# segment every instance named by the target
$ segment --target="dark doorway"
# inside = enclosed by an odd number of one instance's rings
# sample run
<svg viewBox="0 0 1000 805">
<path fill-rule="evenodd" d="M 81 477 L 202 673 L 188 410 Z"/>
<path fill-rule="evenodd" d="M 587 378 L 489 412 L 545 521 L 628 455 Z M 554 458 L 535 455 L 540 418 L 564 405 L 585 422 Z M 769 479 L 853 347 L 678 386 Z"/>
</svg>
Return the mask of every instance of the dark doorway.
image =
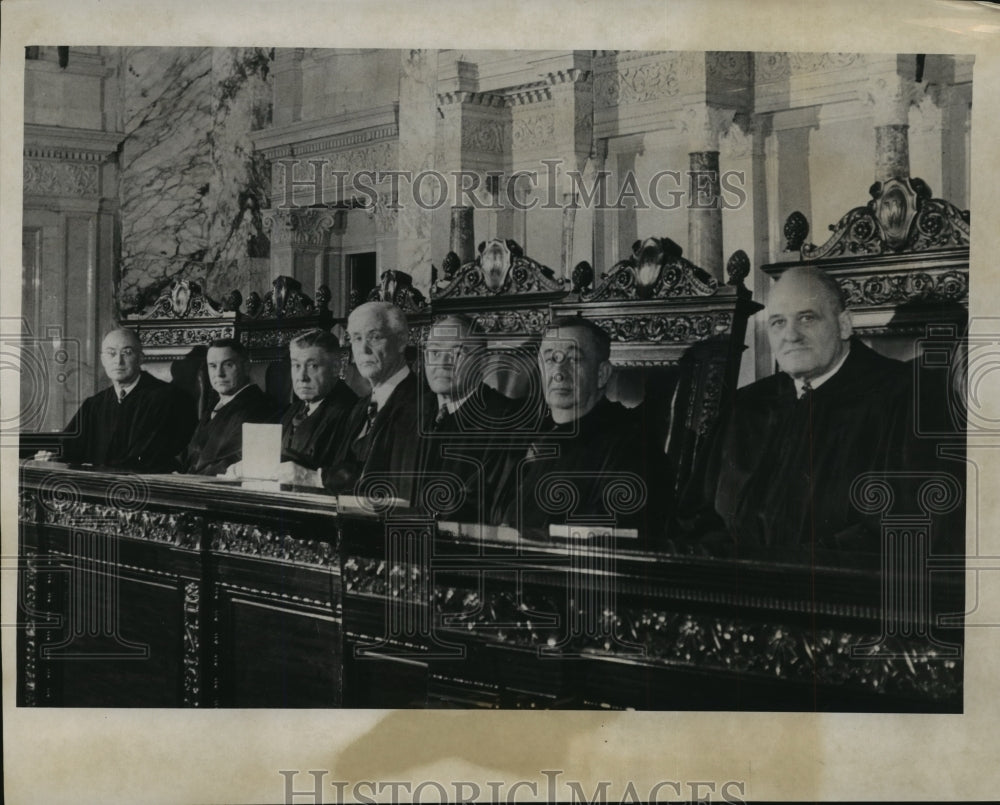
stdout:
<svg viewBox="0 0 1000 805">
<path fill-rule="evenodd" d="M 367 301 L 369 294 L 376 286 L 377 281 L 376 272 L 376 252 L 366 252 L 347 255 L 348 298 L 352 307 Z"/>
</svg>

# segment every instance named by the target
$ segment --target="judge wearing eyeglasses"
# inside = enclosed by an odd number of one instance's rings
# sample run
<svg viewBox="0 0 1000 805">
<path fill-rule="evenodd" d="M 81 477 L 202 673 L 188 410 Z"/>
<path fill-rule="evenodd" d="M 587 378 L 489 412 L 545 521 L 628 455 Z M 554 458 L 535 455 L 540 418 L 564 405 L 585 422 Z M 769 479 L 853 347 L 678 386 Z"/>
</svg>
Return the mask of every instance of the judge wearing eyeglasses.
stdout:
<svg viewBox="0 0 1000 805">
<path fill-rule="evenodd" d="M 85 400 L 64 431 L 60 455 L 45 450 L 35 455 L 36 461 L 56 458 L 72 463 L 84 463 L 106 468 L 152 473 L 169 472 L 179 469 L 177 458 L 178 445 L 186 445 L 196 424 L 195 401 L 175 386 L 157 379 L 141 369 L 144 355 L 138 337 L 131 329 L 119 328 L 109 331 L 102 340 L 101 362 L 112 386 Z"/>
</svg>

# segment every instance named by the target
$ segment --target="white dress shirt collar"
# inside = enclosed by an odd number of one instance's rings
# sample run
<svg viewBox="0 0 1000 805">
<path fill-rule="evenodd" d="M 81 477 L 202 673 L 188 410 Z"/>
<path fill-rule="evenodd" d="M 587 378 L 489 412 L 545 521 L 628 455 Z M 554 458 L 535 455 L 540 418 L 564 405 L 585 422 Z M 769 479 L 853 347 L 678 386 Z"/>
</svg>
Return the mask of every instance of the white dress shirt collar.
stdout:
<svg viewBox="0 0 1000 805">
<path fill-rule="evenodd" d="M 233 401 L 237 396 L 250 387 L 251 383 L 249 382 L 230 395 L 219 395 L 219 401 L 215 406 L 214 410 L 218 411 L 226 405 Z"/>
<path fill-rule="evenodd" d="M 141 378 L 141 372 L 132 382 L 126 385 L 122 385 L 114 384 L 115 393 L 118 398 L 121 399 L 123 395 L 127 396 L 136 386 Z"/>
<path fill-rule="evenodd" d="M 410 371 L 409 366 L 405 365 L 387 380 L 372 389 L 371 400 L 377 405 L 377 409 L 381 411 L 386 402 L 398 385 L 409 375 Z"/>
<path fill-rule="evenodd" d="M 823 374 L 811 379 L 809 382 L 811 390 L 815 391 L 818 388 L 837 373 L 844 363 L 850 352 L 850 344 L 848 348 L 832 368 Z M 793 379 L 797 397 L 801 397 L 803 393 L 803 388 L 806 381 L 802 379 Z"/>
</svg>

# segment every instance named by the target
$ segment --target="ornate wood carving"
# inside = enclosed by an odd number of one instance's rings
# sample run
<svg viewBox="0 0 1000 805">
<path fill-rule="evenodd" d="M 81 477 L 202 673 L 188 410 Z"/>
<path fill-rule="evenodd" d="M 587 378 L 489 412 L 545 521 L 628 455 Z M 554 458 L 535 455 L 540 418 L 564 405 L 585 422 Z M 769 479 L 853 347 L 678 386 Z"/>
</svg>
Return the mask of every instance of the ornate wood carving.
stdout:
<svg viewBox="0 0 1000 805">
<path fill-rule="evenodd" d="M 295 318 L 309 316 L 318 312 L 313 300 L 303 292 L 301 282 L 289 276 L 278 276 L 272 283 L 272 289 L 265 294 L 258 309 L 256 303 L 251 311 L 249 297 L 247 304 L 247 316 L 253 319 Z"/>
<path fill-rule="evenodd" d="M 215 551 L 271 558 L 290 562 L 330 567 L 335 566 L 337 560 L 335 548 L 330 542 L 319 540 L 307 540 L 294 537 L 287 531 L 250 524 L 227 521 L 216 521 L 208 524 L 208 538 L 211 549 Z"/>
<path fill-rule="evenodd" d="M 64 502 L 54 501 L 47 505 L 43 497 L 44 523 L 72 528 L 76 530 L 96 531 L 121 537 L 173 544 L 179 547 L 194 550 L 200 549 L 205 522 L 203 516 L 181 511 L 155 511 L 131 508 L 123 501 L 110 504 L 79 500 Z"/>
<path fill-rule="evenodd" d="M 36 564 L 37 554 L 31 550 L 24 550 L 20 559 L 21 572 L 18 581 L 25 619 L 22 631 L 21 654 L 23 705 L 30 706 L 38 705 L 38 674 L 37 661 L 39 649 L 38 642 L 38 624 L 34 616 L 38 609 L 38 576 Z"/>
<path fill-rule="evenodd" d="M 565 289 L 565 280 L 557 277 L 551 269 L 526 256 L 520 246 L 513 240 L 494 240 L 479 245 L 479 257 L 461 267 L 450 281 L 446 278 L 433 287 L 431 293 L 432 301 L 461 297 L 487 297 L 561 291 Z"/>
<path fill-rule="evenodd" d="M 226 310 L 204 293 L 199 282 L 181 279 L 173 282 L 166 288 L 147 311 L 125 317 L 125 324 L 134 325 L 146 357 L 152 360 L 169 360 L 181 357 L 193 346 L 206 344 L 215 339 L 234 337 L 238 314 L 233 310 Z"/>
<path fill-rule="evenodd" d="M 204 293 L 199 282 L 183 279 L 173 281 L 168 288 L 164 290 L 147 312 L 132 317 L 138 320 L 163 319 L 213 319 L 222 317 L 224 312 L 221 307 Z"/>
<path fill-rule="evenodd" d="M 710 313 L 688 315 L 660 314 L 653 314 L 624 318 L 613 317 L 592 319 L 611 335 L 613 341 L 622 342 L 634 342 L 639 341 L 659 343 L 664 342 L 693 343 L 715 335 L 727 335 L 732 327 L 732 314 L 723 310 Z"/>
<path fill-rule="evenodd" d="M 912 253 L 955 248 L 969 248 L 969 212 L 960 210 L 949 202 L 931 197 L 931 190 L 921 179 L 891 179 L 883 184 L 876 181 L 870 189 L 872 200 L 865 206 L 852 209 L 830 228 L 833 234 L 823 245 L 805 244 L 801 246 L 801 257 L 807 261 L 842 257 L 869 256 L 904 252 Z M 785 225 L 797 232 L 802 230 L 801 213 L 794 212 Z M 798 239 L 789 237 L 789 244 L 794 246 Z"/>
<path fill-rule="evenodd" d="M 602 274 L 600 282 L 593 291 L 581 293 L 581 301 L 592 302 L 615 300 L 644 300 L 656 298 L 712 296 L 718 288 L 718 282 L 707 273 L 682 257 L 682 249 L 669 238 L 648 238 L 643 241 L 635 241 L 631 255 L 615 264 L 608 273 Z"/>
<path fill-rule="evenodd" d="M 423 295 L 412 283 L 412 276 L 405 272 L 390 269 L 382 273 L 379 286 L 373 289 L 369 295 L 368 301 L 377 301 L 390 302 L 409 314 L 417 314 L 425 312 L 427 308 L 427 303 Z"/>
<path fill-rule="evenodd" d="M 200 582 L 188 582 L 184 587 L 183 622 L 184 635 L 183 640 L 183 705 L 195 707 L 200 704 L 201 689 L 200 648 Z"/>
</svg>

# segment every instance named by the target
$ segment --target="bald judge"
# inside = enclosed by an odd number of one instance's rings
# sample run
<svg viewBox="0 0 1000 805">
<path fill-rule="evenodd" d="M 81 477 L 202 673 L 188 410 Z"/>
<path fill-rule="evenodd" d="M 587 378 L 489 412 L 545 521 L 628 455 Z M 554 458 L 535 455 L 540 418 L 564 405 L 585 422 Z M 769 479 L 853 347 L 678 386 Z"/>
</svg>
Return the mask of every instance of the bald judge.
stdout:
<svg viewBox="0 0 1000 805">
<path fill-rule="evenodd" d="M 912 454 L 912 387 L 910 370 L 903 362 L 883 357 L 853 336 L 852 319 L 838 282 L 815 267 L 798 267 L 787 270 L 772 288 L 765 313 L 769 341 L 780 371 L 740 390 L 713 450 L 701 495 L 709 501 L 729 538 L 739 549 L 774 549 L 786 557 L 807 556 L 815 549 L 878 551 L 878 525 L 867 522 L 850 501 L 850 486 L 861 473 L 919 469 L 904 463 Z"/>
<path fill-rule="evenodd" d="M 85 401 L 65 429 L 61 459 L 73 463 L 86 463 L 108 468 L 152 473 L 169 472 L 180 469 L 176 457 L 180 446 L 187 444 L 196 424 L 195 401 L 178 388 L 155 378 L 141 369 L 144 355 L 138 337 L 131 329 L 117 328 L 107 333 L 102 340 L 101 355 L 102 365 L 112 385 Z M 35 457 L 42 460 L 54 457 L 52 453 L 42 452 Z"/>
</svg>

